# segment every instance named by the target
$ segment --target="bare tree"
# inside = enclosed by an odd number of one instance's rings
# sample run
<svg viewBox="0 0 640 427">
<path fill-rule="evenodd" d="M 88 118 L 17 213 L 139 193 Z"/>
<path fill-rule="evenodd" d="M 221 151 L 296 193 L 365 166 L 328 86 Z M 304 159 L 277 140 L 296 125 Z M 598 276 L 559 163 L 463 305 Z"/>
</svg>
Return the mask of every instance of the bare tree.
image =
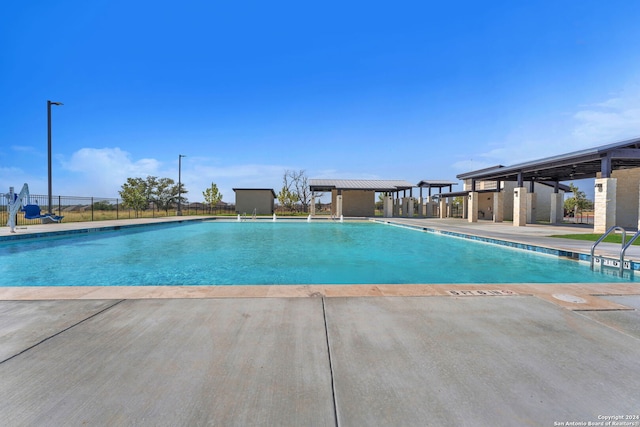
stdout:
<svg viewBox="0 0 640 427">
<path fill-rule="evenodd" d="M 283 186 L 277 197 L 279 202 L 281 206 L 291 211 L 295 211 L 295 205 L 299 200 L 297 195 L 295 191 L 295 187 L 294 183 L 291 178 L 291 174 L 289 170 L 285 170 L 283 177 Z"/>
<path fill-rule="evenodd" d="M 302 207 L 302 212 L 308 212 L 311 199 L 311 192 L 309 186 L 308 178 L 306 174 L 306 171 L 302 169 L 298 171 L 285 170 L 285 181 L 287 176 L 291 185 L 291 192 L 295 194 Z"/>
</svg>

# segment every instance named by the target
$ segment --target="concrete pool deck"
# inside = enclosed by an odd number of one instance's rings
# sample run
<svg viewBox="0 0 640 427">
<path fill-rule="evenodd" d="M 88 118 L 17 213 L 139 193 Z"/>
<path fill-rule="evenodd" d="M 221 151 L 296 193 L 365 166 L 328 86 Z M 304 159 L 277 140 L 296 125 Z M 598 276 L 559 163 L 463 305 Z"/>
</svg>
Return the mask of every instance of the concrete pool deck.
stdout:
<svg viewBox="0 0 640 427">
<path fill-rule="evenodd" d="M 640 381 L 640 286 L 634 282 L 601 284 L 419 285 L 184 287 L 160 288 L 154 287 L 0 288 L 0 390 L 5 398 L 0 403 L 0 417 L 6 425 L 334 425 L 346 426 L 403 425 L 552 425 L 606 421 L 609 416 L 630 416 L 615 420 L 640 424 Z M 589 243 L 546 237 L 575 231 L 575 227 L 526 226 L 486 223 L 469 224 L 458 220 L 406 220 L 396 222 L 538 245 L 553 244 L 588 253 Z M 108 225 L 103 223 L 30 226 L 19 233 Z M 635 247 L 627 258 L 640 259 Z"/>
</svg>

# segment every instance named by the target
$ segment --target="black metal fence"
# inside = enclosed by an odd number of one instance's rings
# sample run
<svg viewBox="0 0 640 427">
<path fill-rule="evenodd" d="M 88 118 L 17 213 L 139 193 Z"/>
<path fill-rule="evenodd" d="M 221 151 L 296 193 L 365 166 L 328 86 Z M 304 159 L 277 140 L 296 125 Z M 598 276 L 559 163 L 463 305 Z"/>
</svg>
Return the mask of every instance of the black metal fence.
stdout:
<svg viewBox="0 0 640 427">
<path fill-rule="evenodd" d="M 64 222 L 71 222 L 94 221 L 123 219 L 163 217 L 176 215 L 175 207 L 169 210 L 159 210 L 151 203 L 148 209 L 136 211 L 127 207 L 121 199 L 111 198 L 64 196 L 54 196 L 52 200 L 51 213 L 64 217 Z M 210 207 L 202 203 L 189 203 L 181 206 L 182 215 L 235 215 L 235 205 L 223 204 L 214 207 Z M 48 213 L 48 195 L 30 195 L 30 203 L 39 205 L 43 214 Z M 0 197 L 0 226 L 5 226 L 8 221 L 8 197 Z M 40 220 L 33 220 L 25 219 L 23 214 L 19 212 L 16 219 L 16 225 L 40 224 Z"/>
</svg>

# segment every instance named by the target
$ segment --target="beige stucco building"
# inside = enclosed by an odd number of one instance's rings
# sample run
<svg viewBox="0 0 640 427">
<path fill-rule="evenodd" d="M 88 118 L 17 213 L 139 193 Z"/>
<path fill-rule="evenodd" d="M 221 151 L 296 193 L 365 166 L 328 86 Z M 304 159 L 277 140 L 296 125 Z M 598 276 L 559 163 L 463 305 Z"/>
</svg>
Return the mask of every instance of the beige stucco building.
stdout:
<svg viewBox="0 0 640 427">
<path fill-rule="evenodd" d="M 384 208 L 385 216 L 393 216 L 393 212 L 403 211 L 401 205 L 413 207 L 413 200 L 411 192 L 413 184 L 403 180 L 367 180 L 333 179 L 311 179 L 309 187 L 312 193 L 311 210 L 311 215 L 315 215 L 315 192 L 331 192 L 332 215 L 348 217 L 366 217 L 375 215 L 376 193 L 384 193 Z M 408 214 L 409 210 L 413 214 L 413 209 L 404 208 L 404 212 Z M 403 195 L 402 201 L 398 198 L 401 191 Z"/>
<path fill-rule="evenodd" d="M 250 215 L 254 214 L 259 215 L 270 215 L 274 213 L 274 208 L 276 195 L 273 189 L 234 188 L 236 199 L 236 213 L 241 214 L 246 214 Z"/>
</svg>

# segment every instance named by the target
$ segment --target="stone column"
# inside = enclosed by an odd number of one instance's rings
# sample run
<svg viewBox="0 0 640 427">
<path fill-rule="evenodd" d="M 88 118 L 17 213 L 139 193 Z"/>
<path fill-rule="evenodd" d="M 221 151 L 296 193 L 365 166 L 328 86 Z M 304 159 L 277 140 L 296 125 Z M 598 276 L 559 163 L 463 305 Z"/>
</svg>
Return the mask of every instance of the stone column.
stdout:
<svg viewBox="0 0 640 427">
<path fill-rule="evenodd" d="M 392 196 L 388 195 L 385 195 L 383 199 L 383 215 L 386 219 L 387 218 L 393 217 L 393 200 Z"/>
<path fill-rule="evenodd" d="M 534 224 L 537 220 L 536 213 L 537 193 L 526 193 L 526 222 L 530 224 Z"/>
<path fill-rule="evenodd" d="M 468 222 L 478 222 L 478 192 L 470 192 L 468 195 Z"/>
<path fill-rule="evenodd" d="M 343 205 L 342 207 L 343 202 L 343 198 L 342 194 L 338 194 L 337 196 L 336 207 L 336 216 L 339 217 L 342 215 L 343 215 Z"/>
<path fill-rule="evenodd" d="M 610 228 L 616 225 L 616 204 L 617 182 L 617 178 L 595 178 L 594 217 L 594 233 L 600 234 L 604 233 Z"/>
<path fill-rule="evenodd" d="M 500 191 L 494 194 L 493 205 L 494 214 L 493 218 L 493 222 L 503 222 L 504 218 L 504 192 Z"/>
<path fill-rule="evenodd" d="M 527 191 L 526 187 L 518 187 L 514 189 L 513 212 L 513 226 L 526 226 L 527 200 Z"/>
<path fill-rule="evenodd" d="M 557 224 L 562 223 L 564 216 L 564 195 L 561 193 L 551 193 L 550 222 L 552 224 Z"/>
<path fill-rule="evenodd" d="M 311 195 L 310 210 L 310 215 L 314 216 L 315 214 L 316 206 L 315 199 L 315 195 L 313 194 Z"/>
<path fill-rule="evenodd" d="M 440 197 L 439 204 L 439 211 L 440 209 L 439 216 L 441 218 L 446 218 L 447 216 L 447 205 L 446 198 L 444 197 Z"/>
</svg>

